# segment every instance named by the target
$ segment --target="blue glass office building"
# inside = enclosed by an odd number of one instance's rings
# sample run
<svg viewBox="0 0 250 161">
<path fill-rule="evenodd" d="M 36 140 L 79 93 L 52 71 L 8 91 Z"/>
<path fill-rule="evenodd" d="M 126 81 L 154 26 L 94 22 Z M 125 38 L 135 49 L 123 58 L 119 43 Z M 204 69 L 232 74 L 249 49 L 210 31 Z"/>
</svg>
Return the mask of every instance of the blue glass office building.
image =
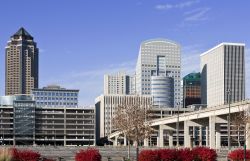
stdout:
<svg viewBox="0 0 250 161">
<path fill-rule="evenodd" d="M 68 89 L 62 88 L 59 86 L 53 85 L 49 85 L 51 86 L 44 87 L 40 89 L 33 89 L 32 92 L 36 101 L 38 107 L 78 107 L 78 98 L 79 90 L 72 89 Z"/>
</svg>

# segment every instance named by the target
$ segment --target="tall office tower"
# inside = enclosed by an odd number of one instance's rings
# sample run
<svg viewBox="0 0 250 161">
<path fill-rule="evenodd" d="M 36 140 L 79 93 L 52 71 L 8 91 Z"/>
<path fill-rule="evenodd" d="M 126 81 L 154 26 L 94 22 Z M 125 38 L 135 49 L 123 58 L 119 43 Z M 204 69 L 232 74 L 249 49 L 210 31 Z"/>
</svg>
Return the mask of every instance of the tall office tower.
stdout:
<svg viewBox="0 0 250 161">
<path fill-rule="evenodd" d="M 41 89 L 32 89 L 32 94 L 33 94 L 36 101 L 37 106 L 40 107 L 65 107 L 74 108 L 78 107 L 78 100 L 79 90 L 77 89 L 71 89 L 61 88 L 60 86 L 56 85 L 50 85 L 46 87 L 44 87 Z"/>
<path fill-rule="evenodd" d="M 245 44 L 237 43 L 222 43 L 217 46 L 207 51 L 200 56 L 201 60 L 201 67 L 202 75 L 201 73 L 202 82 L 201 80 L 202 88 L 202 104 L 207 104 L 207 106 L 214 106 L 224 104 L 231 102 L 235 102 L 240 101 L 245 99 L 245 64 L 244 62 Z"/>
<path fill-rule="evenodd" d="M 36 42 L 34 42 L 33 38 L 24 28 L 20 28 L 15 34 L 11 36 L 10 41 L 8 41 L 6 48 L 6 57 L 5 64 L 6 62 L 5 79 L 5 95 L 24 94 L 29 94 L 31 93 L 31 89 L 36 88 L 38 88 L 38 53 L 39 51 L 37 47 Z"/>
<path fill-rule="evenodd" d="M 184 103 L 184 107 L 195 104 L 201 104 L 201 74 L 199 73 L 191 73 L 187 75 L 183 78 L 183 91 Z"/>
<path fill-rule="evenodd" d="M 135 77 L 133 76 L 126 75 L 126 73 L 124 72 L 118 72 L 117 74 L 111 75 L 104 75 L 104 95 L 112 95 L 119 94 L 119 95 L 134 94 L 135 92 Z"/>
<path fill-rule="evenodd" d="M 181 104 L 182 99 L 181 84 L 181 64 L 180 45 L 172 41 L 163 39 L 155 39 L 146 41 L 141 44 L 136 68 L 136 93 L 140 95 L 151 95 L 153 98 L 154 105 L 164 106 L 171 107 L 175 107 Z M 171 91 L 173 92 L 171 95 Z"/>
</svg>

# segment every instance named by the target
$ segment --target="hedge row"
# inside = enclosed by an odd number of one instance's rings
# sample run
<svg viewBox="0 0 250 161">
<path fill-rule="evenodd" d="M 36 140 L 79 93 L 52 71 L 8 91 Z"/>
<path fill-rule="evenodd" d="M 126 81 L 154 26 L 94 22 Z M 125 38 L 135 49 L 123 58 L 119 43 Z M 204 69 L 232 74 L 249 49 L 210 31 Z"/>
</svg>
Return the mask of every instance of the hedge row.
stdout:
<svg viewBox="0 0 250 161">
<path fill-rule="evenodd" d="M 178 150 L 174 149 L 170 149 L 148 150 L 144 150 L 140 152 L 139 157 L 139 161 L 163 161 L 161 160 L 168 161 L 215 161 L 217 157 L 215 150 L 205 147 L 197 147 L 191 150 L 187 148 L 185 149 L 180 149 Z M 40 153 L 34 151 L 28 150 L 20 150 L 13 148 L 11 149 L 0 149 L 0 161 L 2 160 L 9 161 L 37 161 L 41 160 L 46 161 L 54 161 L 54 160 L 43 158 L 42 159 Z M 75 161 L 101 161 L 101 156 L 98 150 L 94 149 L 87 149 L 85 150 L 81 150 L 75 154 Z M 244 150 L 242 149 L 237 149 L 233 151 L 232 151 L 228 154 L 228 158 L 232 161 L 243 161 L 244 159 Z M 250 150 L 246 150 L 246 159 L 250 161 Z"/>
<path fill-rule="evenodd" d="M 244 159 L 244 150 L 242 149 L 237 149 L 233 151 L 232 151 L 228 154 L 228 158 L 232 160 L 230 161 L 243 161 Z M 246 150 L 246 159 L 249 160 L 250 160 L 250 150 Z"/>
<path fill-rule="evenodd" d="M 30 150 L 19 150 L 15 148 L 11 148 L 13 149 L 1 149 L 0 152 L 0 161 L 4 160 L 5 161 L 41 161 L 39 160 L 48 161 L 55 161 L 50 159 L 44 158 L 42 158 L 40 154 L 40 153 Z"/>
<path fill-rule="evenodd" d="M 101 156 L 98 150 L 94 149 L 88 149 L 84 150 L 80 150 L 77 154 L 76 152 L 75 158 L 75 161 L 101 161 Z"/>
<path fill-rule="evenodd" d="M 168 161 L 215 161 L 217 157 L 216 151 L 212 149 L 204 147 L 197 147 L 191 150 L 186 148 L 187 149 L 182 149 L 178 150 L 174 149 L 168 149 L 150 150 L 144 150 L 140 152 L 139 157 L 139 161 L 163 161 L 161 160 Z"/>
<path fill-rule="evenodd" d="M 15 148 L 11 148 L 13 149 L 0 149 L 0 161 L 55 161 L 50 159 L 44 158 L 42 158 L 39 152 L 37 152 L 30 150 L 19 150 Z M 75 161 L 101 161 L 101 156 L 98 150 L 94 149 L 88 149 L 86 150 L 81 150 L 77 153 L 75 155 Z"/>
</svg>

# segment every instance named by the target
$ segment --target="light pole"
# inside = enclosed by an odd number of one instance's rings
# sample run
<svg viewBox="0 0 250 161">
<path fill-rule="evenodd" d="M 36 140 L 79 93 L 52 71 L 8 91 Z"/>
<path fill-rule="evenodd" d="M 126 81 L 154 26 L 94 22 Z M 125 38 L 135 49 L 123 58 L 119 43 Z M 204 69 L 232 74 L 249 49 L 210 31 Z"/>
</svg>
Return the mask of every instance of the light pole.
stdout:
<svg viewBox="0 0 250 161">
<path fill-rule="evenodd" d="M 54 130 L 54 146 L 56 146 L 56 130 Z"/>
<path fill-rule="evenodd" d="M 178 101 L 177 106 L 178 109 L 177 114 L 177 118 L 176 131 L 177 129 L 176 134 L 177 138 L 176 141 L 177 139 L 176 144 L 177 148 L 179 148 L 179 110 L 180 104 Z"/>
<path fill-rule="evenodd" d="M 231 99 L 231 91 L 229 88 L 227 91 L 228 100 L 229 108 L 228 123 L 228 150 L 231 151 L 231 122 L 230 124 L 231 121 L 231 117 L 230 119 L 231 115 L 231 111 L 230 107 Z"/>
</svg>

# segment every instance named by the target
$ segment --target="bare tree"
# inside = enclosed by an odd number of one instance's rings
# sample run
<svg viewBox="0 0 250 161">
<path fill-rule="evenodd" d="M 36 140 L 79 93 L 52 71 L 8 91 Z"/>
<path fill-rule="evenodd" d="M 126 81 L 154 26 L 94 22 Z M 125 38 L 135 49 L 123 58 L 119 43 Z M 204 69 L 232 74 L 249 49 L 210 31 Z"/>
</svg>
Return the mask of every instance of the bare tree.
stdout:
<svg viewBox="0 0 250 161">
<path fill-rule="evenodd" d="M 238 145 L 238 146 L 242 146 L 241 145 L 240 141 L 242 140 L 246 141 L 248 135 L 247 135 L 249 131 L 248 127 L 247 129 L 246 127 L 247 123 L 250 123 L 250 121 L 249 112 L 246 110 L 240 110 L 240 108 L 238 113 L 234 113 L 232 116 L 231 124 L 232 126 L 232 133 L 236 135 L 236 136 L 232 138 L 236 141 L 237 141 Z M 245 139 L 241 139 L 243 134 L 244 138 Z"/>
<path fill-rule="evenodd" d="M 136 148 L 136 158 L 138 161 L 138 151 L 139 153 L 138 143 L 146 138 L 148 138 L 153 131 L 153 130 L 150 126 L 149 120 L 152 115 L 151 109 L 151 105 L 149 101 L 142 101 L 144 100 L 140 98 L 142 97 L 137 96 L 133 101 L 127 102 L 123 101 L 121 105 L 119 105 L 115 112 L 113 119 L 113 124 L 114 128 L 124 134 L 124 135 L 128 140 L 128 141 L 132 140 L 135 144 Z M 128 145 L 128 152 L 129 150 L 129 146 L 131 145 Z M 130 157 L 129 155 L 128 158 Z"/>
</svg>

